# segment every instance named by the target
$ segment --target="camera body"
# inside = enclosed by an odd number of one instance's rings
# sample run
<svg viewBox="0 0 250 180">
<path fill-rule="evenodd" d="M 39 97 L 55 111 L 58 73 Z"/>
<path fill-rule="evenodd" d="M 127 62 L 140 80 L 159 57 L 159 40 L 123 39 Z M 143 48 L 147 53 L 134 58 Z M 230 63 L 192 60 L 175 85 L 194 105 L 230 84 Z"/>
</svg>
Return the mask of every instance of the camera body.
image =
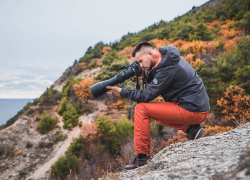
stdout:
<svg viewBox="0 0 250 180">
<path fill-rule="evenodd" d="M 137 61 L 133 61 L 129 66 L 124 66 L 118 69 L 117 71 L 121 70 L 122 69 L 126 69 L 118 74 L 112 78 L 108 80 L 100 82 L 91 86 L 90 88 L 92 92 L 94 98 L 97 98 L 108 91 L 107 86 L 114 86 L 119 83 L 121 83 L 133 76 L 135 75 L 138 77 L 143 71 L 141 67 Z"/>
</svg>

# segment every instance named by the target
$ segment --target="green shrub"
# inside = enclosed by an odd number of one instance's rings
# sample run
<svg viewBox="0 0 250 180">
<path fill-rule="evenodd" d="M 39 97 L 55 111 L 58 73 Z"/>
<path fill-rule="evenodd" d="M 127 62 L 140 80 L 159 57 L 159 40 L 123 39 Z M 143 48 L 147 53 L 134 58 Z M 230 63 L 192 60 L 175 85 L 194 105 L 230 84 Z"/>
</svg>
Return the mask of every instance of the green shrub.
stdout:
<svg viewBox="0 0 250 180">
<path fill-rule="evenodd" d="M 92 113 L 92 109 L 91 104 L 88 103 L 88 105 L 87 103 L 84 109 L 84 112 L 87 114 Z"/>
<path fill-rule="evenodd" d="M 72 104 L 68 103 L 66 107 L 66 111 L 63 114 L 63 124 L 64 122 L 63 128 L 70 130 L 74 127 L 78 125 L 78 120 L 79 116 L 76 110 Z"/>
<path fill-rule="evenodd" d="M 116 131 L 118 138 L 119 136 L 119 141 L 121 141 L 126 138 L 133 138 L 134 134 L 134 126 L 133 122 L 129 120 L 124 116 L 125 117 L 123 117 L 117 122 L 116 127 Z"/>
<path fill-rule="evenodd" d="M 82 122 L 81 120 L 78 124 L 79 127 L 82 127 Z"/>
<path fill-rule="evenodd" d="M 64 141 L 67 137 L 67 135 L 62 133 L 61 131 L 56 131 L 55 136 L 55 142 L 62 141 Z"/>
<path fill-rule="evenodd" d="M 104 116 L 100 116 L 97 120 L 97 123 L 96 121 L 98 131 L 102 133 L 103 137 L 102 135 L 101 140 L 106 148 L 112 153 L 115 154 L 119 154 L 119 143 L 116 131 L 116 127 L 112 124 L 110 119 L 106 119 Z"/>
<path fill-rule="evenodd" d="M 62 116 L 63 114 L 66 110 L 66 106 L 68 102 L 66 97 L 63 97 L 60 103 L 60 107 L 58 108 L 57 113 Z"/>
<path fill-rule="evenodd" d="M 83 113 L 84 111 L 84 109 L 83 111 L 80 105 L 79 101 L 76 101 L 74 105 L 74 106 L 76 110 L 79 115 Z"/>
<path fill-rule="evenodd" d="M 220 49 L 222 49 L 224 47 L 225 43 L 226 42 L 220 41 L 219 42 L 215 47 L 215 48 Z"/>
<path fill-rule="evenodd" d="M 27 142 L 26 147 L 27 148 L 29 149 L 30 148 L 34 146 L 29 142 Z"/>
<path fill-rule="evenodd" d="M 67 152 L 69 152 L 73 154 L 78 157 L 80 157 L 80 151 L 85 147 L 84 144 L 83 136 L 81 135 L 72 142 L 67 150 Z"/>
<path fill-rule="evenodd" d="M 37 121 L 39 121 L 41 118 L 37 112 L 35 119 Z"/>
<path fill-rule="evenodd" d="M 49 142 L 45 142 L 41 141 L 41 143 L 40 141 L 38 147 L 41 148 L 51 148 L 53 145 L 53 143 Z"/>
<path fill-rule="evenodd" d="M 44 109 L 42 116 L 42 118 L 38 125 L 36 129 L 40 132 L 40 133 L 45 134 L 47 133 L 55 127 L 57 123 L 56 117 L 54 116 L 50 117 Z"/>
<path fill-rule="evenodd" d="M 54 177 L 59 177 L 61 179 L 65 179 L 71 170 L 77 172 L 78 169 L 77 168 L 80 162 L 81 162 L 81 158 L 77 158 L 73 153 L 67 151 L 66 156 L 60 157 L 57 162 L 53 165 L 52 164 L 51 171 L 51 176 Z"/>
<path fill-rule="evenodd" d="M 73 76 L 69 76 L 66 81 L 65 85 L 63 87 L 62 92 L 62 96 L 67 98 L 68 97 L 73 96 L 71 95 L 75 95 L 74 94 L 73 88 L 72 88 L 74 84 L 77 84 L 81 81 L 83 80 L 81 78 L 77 79 L 76 78 L 75 80 Z"/>
<path fill-rule="evenodd" d="M 93 69 L 96 65 L 96 60 L 94 59 L 92 59 L 91 62 L 88 67 L 89 69 Z"/>
</svg>

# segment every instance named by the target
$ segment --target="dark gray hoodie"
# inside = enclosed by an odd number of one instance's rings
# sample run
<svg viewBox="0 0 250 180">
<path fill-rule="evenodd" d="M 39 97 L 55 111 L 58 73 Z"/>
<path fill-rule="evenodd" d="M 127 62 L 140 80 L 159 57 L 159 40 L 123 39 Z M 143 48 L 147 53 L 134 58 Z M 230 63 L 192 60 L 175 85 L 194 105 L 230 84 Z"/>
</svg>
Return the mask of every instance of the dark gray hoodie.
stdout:
<svg viewBox="0 0 250 180">
<path fill-rule="evenodd" d="M 192 67 L 186 60 L 181 57 L 179 51 L 175 47 L 171 46 L 161 47 L 160 46 L 159 50 L 162 56 L 161 62 L 152 70 L 151 74 L 153 77 L 153 79 L 147 87 L 143 90 L 131 90 L 123 88 L 120 93 L 122 98 L 126 98 L 139 103 L 142 102 L 149 102 L 151 101 L 160 95 L 163 97 L 166 102 L 170 102 L 177 101 L 181 107 L 189 111 L 196 112 L 204 112 L 210 110 L 209 99 L 202 80 L 195 71 Z"/>
</svg>

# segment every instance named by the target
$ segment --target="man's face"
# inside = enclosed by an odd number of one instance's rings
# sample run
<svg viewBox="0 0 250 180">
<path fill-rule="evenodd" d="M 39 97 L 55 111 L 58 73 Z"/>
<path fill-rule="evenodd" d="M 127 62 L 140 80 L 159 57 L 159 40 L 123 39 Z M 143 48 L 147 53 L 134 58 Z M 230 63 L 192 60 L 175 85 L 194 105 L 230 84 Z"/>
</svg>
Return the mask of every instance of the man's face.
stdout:
<svg viewBox="0 0 250 180">
<path fill-rule="evenodd" d="M 146 54 L 147 53 L 138 52 L 137 54 L 136 52 L 135 58 L 140 65 L 144 70 L 148 71 L 152 69 L 152 60 L 148 53 Z"/>
</svg>

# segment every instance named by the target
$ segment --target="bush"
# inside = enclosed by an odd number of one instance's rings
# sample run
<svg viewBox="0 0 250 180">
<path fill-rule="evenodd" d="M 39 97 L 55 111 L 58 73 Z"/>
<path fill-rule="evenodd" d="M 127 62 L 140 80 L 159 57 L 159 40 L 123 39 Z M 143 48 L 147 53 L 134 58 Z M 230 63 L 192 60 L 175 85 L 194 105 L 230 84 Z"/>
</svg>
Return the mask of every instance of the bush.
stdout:
<svg viewBox="0 0 250 180">
<path fill-rule="evenodd" d="M 207 136 L 220 133 L 225 132 L 226 132 L 230 131 L 234 128 L 230 126 L 225 127 L 217 126 L 213 127 L 208 125 L 205 125 L 205 131 L 203 135 L 204 136 L 202 137 Z"/>
<path fill-rule="evenodd" d="M 87 103 L 84 109 L 84 112 L 87 114 L 92 113 L 92 109 L 91 104 L 88 103 L 88 105 Z"/>
<path fill-rule="evenodd" d="M 82 122 L 81 120 L 78 124 L 79 127 L 82 127 Z"/>
<path fill-rule="evenodd" d="M 26 147 L 28 149 L 34 146 L 29 142 L 27 142 Z"/>
<path fill-rule="evenodd" d="M 222 110 L 221 112 L 224 116 L 226 121 L 232 122 L 236 125 L 235 126 L 242 124 L 246 123 L 245 122 L 250 120 L 250 103 L 249 105 L 250 96 L 244 96 L 245 90 L 237 86 L 231 86 L 225 89 L 227 90 L 224 93 L 224 97 L 217 101 L 217 106 L 219 106 Z"/>
<path fill-rule="evenodd" d="M 81 107 L 79 101 L 76 101 L 74 105 L 74 106 L 76 110 L 79 115 L 83 113 L 84 112 Z"/>
<path fill-rule="evenodd" d="M 93 69 L 96 65 L 96 60 L 94 59 L 92 59 L 91 62 L 88 67 L 89 69 Z"/>
<path fill-rule="evenodd" d="M 41 118 L 37 112 L 35 119 L 37 121 L 39 121 Z"/>
<path fill-rule="evenodd" d="M 129 120 L 125 117 L 123 117 L 117 122 L 116 127 L 116 131 L 118 138 L 119 136 L 120 141 L 126 138 L 133 138 L 134 134 L 134 126 L 133 122 Z"/>
<path fill-rule="evenodd" d="M 53 165 L 52 164 L 51 171 L 51 175 L 54 177 L 58 177 L 64 179 L 65 179 L 70 172 L 70 170 L 77 172 L 77 168 L 80 162 L 81 162 L 81 158 L 77 158 L 73 153 L 67 151 L 66 156 L 62 157 L 60 157 L 58 161 Z"/>
<path fill-rule="evenodd" d="M 66 97 L 63 97 L 60 103 L 60 107 L 58 108 L 57 113 L 62 116 L 63 114 L 66 110 L 66 106 L 68 102 Z"/>
<path fill-rule="evenodd" d="M 69 148 L 68 148 L 66 153 L 71 153 L 78 157 L 80 157 L 80 151 L 85 147 L 84 144 L 83 136 L 81 135 L 73 141 L 70 145 Z"/>
<path fill-rule="evenodd" d="M 55 127 L 57 123 L 56 117 L 54 116 L 50 117 L 44 109 L 42 116 L 42 118 L 38 125 L 36 129 L 40 132 L 40 133 L 45 134 L 47 133 Z"/>
<path fill-rule="evenodd" d="M 53 145 L 53 143 L 49 142 L 45 142 L 41 141 L 41 143 L 40 141 L 38 147 L 41 148 L 51 148 Z"/>
<path fill-rule="evenodd" d="M 67 137 L 67 135 L 62 133 L 61 131 L 56 131 L 55 136 L 55 142 L 62 141 L 64 141 Z"/>
</svg>

